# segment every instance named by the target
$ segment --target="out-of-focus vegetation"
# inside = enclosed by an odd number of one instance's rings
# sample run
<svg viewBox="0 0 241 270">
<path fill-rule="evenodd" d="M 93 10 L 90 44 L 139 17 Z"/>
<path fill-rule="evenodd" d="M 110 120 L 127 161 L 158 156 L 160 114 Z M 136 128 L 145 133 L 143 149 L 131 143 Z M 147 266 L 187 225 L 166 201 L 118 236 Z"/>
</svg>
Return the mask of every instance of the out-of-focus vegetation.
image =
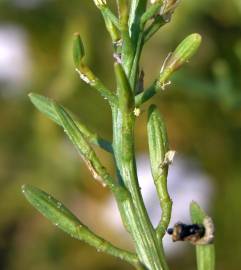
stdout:
<svg viewBox="0 0 241 270">
<path fill-rule="evenodd" d="M 10 270 L 99 269 L 130 269 L 127 265 L 114 258 L 98 253 L 93 249 L 75 240 L 69 238 L 56 228 L 54 228 L 26 203 L 19 188 L 24 183 L 29 183 L 48 191 L 63 201 L 97 231 L 116 243 L 121 243 L 121 239 L 108 229 L 108 221 L 101 220 L 101 213 L 93 207 L 94 200 L 100 203 L 109 195 L 91 177 L 70 144 L 65 139 L 58 127 L 34 109 L 27 97 L 28 92 L 33 91 L 52 97 L 76 113 L 88 126 L 107 138 L 111 138 L 111 121 L 108 107 L 98 94 L 81 82 L 74 71 L 71 54 L 72 32 L 80 31 L 85 42 L 87 51 L 88 61 L 98 76 L 104 79 L 109 86 L 114 86 L 112 68 L 111 45 L 108 35 L 104 30 L 102 18 L 91 1 L 46 1 L 23 1 L 0 1 L 0 29 L 11 26 L 21 30 L 27 41 L 27 54 L 31 63 L 27 80 L 20 84 L 13 84 L 0 80 L 0 104 L 1 120 L 0 143 L 0 217 L 0 269 Z M 240 268 L 241 238 L 239 231 L 241 226 L 240 204 L 241 176 L 241 29 L 241 5 L 239 0 L 224 1 L 216 0 L 192 1 L 182 1 L 172 19 L 152 40 L 145 50 L 142 65 L 145 71 L 147 86 L 153 80 L 167 54 L 189 33 L 198 32 L 203 36 L 203 44 L 197 56 L 183 70 L 179 71 L 166 91 L 158 95 L 155 99 L 166 119 L 171 146 L 176 150 L 200 161 L 204 170 L 212 176 L 215 188 L 215 197 L 210 211 L 215 220 L 216 230 L 217 269 L 236 269 Z M 195 259 L 194 252 L 190 249 L 180 257 L 169 258 L 172 269 L 194 269 Z M 141 114 L 137 128 L 137 151 L 144 151 L 147 147 L 141 143 L 146 140 L 145 116 Z M 110 157 L 100 151 L 100 155 L 111 170 L 112 166 Z M 15 66 L 14 60 L 11 64 Z"/>
</svg>

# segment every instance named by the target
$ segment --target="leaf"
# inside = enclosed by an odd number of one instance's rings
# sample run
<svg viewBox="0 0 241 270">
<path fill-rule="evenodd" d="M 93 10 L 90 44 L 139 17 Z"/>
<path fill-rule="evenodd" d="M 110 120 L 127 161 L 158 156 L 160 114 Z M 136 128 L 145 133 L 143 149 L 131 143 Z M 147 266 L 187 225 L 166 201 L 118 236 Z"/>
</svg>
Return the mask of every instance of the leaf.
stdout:
<svg viewBox="0 0 241 270">
<path fill-rule="evenodd" d="M 76 216 L 67 209 L 61 202 L 57 200 L 47 193 L 33 186 L 29 185 L 22 185 L 22 191 L 27 200 L 43 215 L 55 225 L 73 237 L 80 239 L 85 238 L 82 234 L 85 229 L 81 223 Z"/>
<path fill-rule="evenodd" d="M 47 116 L 53 121 L 59 125 L 61 125 L 61 124 L 58 117 L 53 109 L 52 104 L 54 102 L 53 100 L 48 98 L 41 95 L 35 94 L 36 93 L 31 93 L 28 95 L 31 101 L 38 110 Z"/>
<path fill-rule="evenodd" d="M 63 107 L 55 103 L 51 104 L 59 118 L 61 125 L 71 141 L 76 147 L 81 156 L 87 165 L 93 176 L 97 180 L 101 182 L 103 186 L 108 186 L 113 192 L 117 186 L 112 178 L 108 173 L 106 169 L 101 163 L 95 152 L 86 140 L 73 119 L 67 111 L 65 111 Z"/>
<path fill-rule="evenodd" d="M 44 114 L 58 125 L 62 126 L 62 122 L 60 120 L 58 115 L 52 105 L 57 103 L 53 100 L 44 96 L 37 94 L 33 93 L 29 93 L 29 97 L 31 101 L 38 110 Z M 109 152 L 112 152 L 112 148 L 111 144 L 107 141 L 98 136 L 97 134 L 89 130 L 84 124 L 80 122 L 74 114 L 68 111 L 68 112 L 71 116 L 75 124 L 82 133 L 86 139 L 92 143 L 97 145 Z"/>
<path fill-rule="evenodd" d="M 59 201 L 47 193 L 33 186 L 29 185 L 22 185 L 22 191 L 27 200 L 44 216 L 55 225 L 76 239 L 84 241 L 98 250 L 120 258 L 132 264 L 136 267 L 140 265 L 136 255 L 130 252 L 117 248 L 107 241 L 103 239 L 94 233 L 87 227 L 79 221 L 79 219 Z"/>
</svg>

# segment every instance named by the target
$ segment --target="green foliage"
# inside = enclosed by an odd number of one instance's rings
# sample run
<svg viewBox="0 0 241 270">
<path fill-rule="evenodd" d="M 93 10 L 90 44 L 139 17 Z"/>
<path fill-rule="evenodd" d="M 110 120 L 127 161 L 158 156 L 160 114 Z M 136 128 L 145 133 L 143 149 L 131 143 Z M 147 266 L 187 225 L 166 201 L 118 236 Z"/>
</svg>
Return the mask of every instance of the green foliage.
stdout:
<svg viewBox="0 0 241 270">
<path fill-rule="evenodd" d="M 72 33 L 80 32 L 85 45 L 85 61 L 110 89 L 114 88 L 114 74 L 112 70 L 112 47 L 109 36 L 105 31 L 100 12 L 91 1 L 14 1 L 4 1 L 0 2 L 0 23 L 1 47 L 10 39 L 9 53 L 14 53 L 14 64 L 5 61 L 4 49 L 1 60 L 1 75 L 11 68 L 11 81 L 0 78 L 0 107 L 1 119 L 0 142 L 0 194 L 2 201 L 0 208 L 0 251 L 1 257 L 0 268 L 6 270 L 44 269 L 49 270 L 80 270 L 133 269 L 128 264 L 115 258 L 96 252 L 87 245 L 73 239 L 50 224 L 28 205 L 19 191 L 22 184 L 27 183 L 40 187 L 64 201 L 72 211 L 93 229 L 116 244 L 129 248 L 131 242 L 126 236 L 118 233 L 118 227 L 113 226 L 99 208 L 107 209 L 110 194 L 95 181 L 64 136 L 61 129 L 33 107 L 27 98 L 27 92 L 32 91 L 53 98 L 71 110 L 80 122 L 96 135 L 97 130 L 101 138 L 112 138 L 111 117 L 107 102 L 87 85 L 79 81 L 79 76 L 75 73 L 71 52 L 72 44 L 71 39 Z M 144 89 L 148 87 L 156 76 L 169 51 L 173 51 L 179 42 L 190 33 L 197 32 L 203 35 L 203 43 L 195 58 L 177 72 L 171 77 L 172 85 L 150 102 L 156 104 L 164 119 L 168 130 L 170 144 L 177 152 L 192 160 L 198 161 L 204 173 L 209 175 L 213 192 L 205 204 L 209 212 L 213 216 L 217 230 L 215 244 L 217 269 L 239 270 L 241 247 L 241 236 L 237 233 L 241 226 L 240 203 L 241 176 L 240 163 L 241 143 L 240 139 L 241 71 L 240 43 L 241 21 L 240 0 L 226 1 L 215 0 L 205 1 L 181 1 L 170 22 L 150 39 L 142 54 L 140 68 L 144 70 Z M 148 154 L 147 147 L 145 104 L 136 123 L 135 134 L 135 146 L 137 157 Z M 167 257 L 171 269 L 195 269 L 195 262 L 192 248 L 181 248 L 184 253 L 182 257 L 173 252 Z M 111 155 L 99 149 L 91 142 L 101 160 L 113 176 L 114 171 Z M 108 8 L 105 12 L 110 14 L 114 25 L 119 28 L 114 1 L 108 1 Z M 12 34 L 1 36 L 13 27 L 14 33 L 24 40 L 25 48 L 12 41 Z M 16 46 L 30 62 L 27 66 L 22 59 L 20 67 L 15 52 Z M 27 69 L 28 77 L 16 84 L 18 77 L 13 77 L 16 69 L 21 73 Z M 88 213 L 96 213 L 98 223 L 90 217 Z M 110 216 L 114 215 L 116 211 L 109 211 Z M 174 206 L 178 205 L 173 197 Z"/>
<path fill-rule="evenodd" d="M 117 248 L 91 231 L 85 226 L 61 203 L 46 193 L 32 186 L 23 186 L 23 192 L 29 202 L 54 224 L 77 239 L 82 240 L 95 247 L 99 250 L 118 257 L 130 263 L 138 269 L 159 270 L 169 270 L 165 257 L 162 245 L 162 239 L 165 234 L 171 216 L 172 202 L 168 193 L 167 184 L 168 167 L 172 161 L 174 151 L 169 150 L 166 128 L 157 109 L 153 104 L 149 109 L 147 125 L 150 157 L 153 177 L 163 212 L 158 227 L 154 228 L 147 213 L 140 190 L 137 176 L 134 145 L 134 128 L 138 107 L 147 101 L 161 89 L 164 90 L 170 76 L 194 55 L 201 43 L 201 35 L 193 34 L 184 39 L 166 62 L 161 69 L 159 77 L 148 90 L 138 89 L 140 74 L 140 58 L 142 50 L 145 44 L 158 29 L 167 22 L 167 17 L 171 16 L 176 6 L 176 1 L 161 2 L 157 1 L 149 3 L 145 0 L 133 1 L 129 2 L 124 0 L 117 1 L 118 16 L 113 15 L 105 1 L 97 0 L 94 2 L 102 14 L 107 29 L 112 39 L 114 52 L 114 65 L 116 84 L 116 92 L 109 90 L 99 79 L 83 60 L 85 54 L 83 44 L 79 34 L 75 34 L 73 44 L 73 57 L 76 70 L 82 80 L 101 94 L 108 102 L 112 111 L 113 141 L 109 142 L 102 139 L 97 135 L 89 131 L 74 115 L 52 100 L 35 94 L 30 94 L 30 99 L 38 109 L 63 128 L 70 140 L 77 149 L 94 178 L 98 180 L 112 192 L 118 205 L 124 225 L 132 237 L 135 248 L 136 254 Z M 115 161 L 118 182 L 111 176 L 98 157 L 90 143 L 94 143 L 109 151 Z M 202 265 L 208 266 L 211 262 L 211 253 L 201 254 L 204 247 L 198 248 L 198 270 L 203 270 Z M 191 211 L 194 222 L 199 213 L 193 205 Z M 199 218 L 198 223 L 202 224 L 204 222 Z"/>
</svg>

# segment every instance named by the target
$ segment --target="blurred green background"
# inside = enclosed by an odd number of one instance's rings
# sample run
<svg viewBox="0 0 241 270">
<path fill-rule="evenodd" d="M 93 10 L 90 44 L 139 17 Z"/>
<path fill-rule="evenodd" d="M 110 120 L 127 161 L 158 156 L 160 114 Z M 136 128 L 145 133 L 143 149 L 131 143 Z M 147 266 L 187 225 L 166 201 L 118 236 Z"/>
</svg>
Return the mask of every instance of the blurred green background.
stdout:
<svg viewBox="0 0 241 270">
<path fill-rule="evenodd" d="M 76 30 L 80 32 L 86 45 L 87 56 L 86 60 L 96 73 L 110 87 L 114 87 L 111 44 L 101 17 L 92 1 L 62 0 L 0 0 L 0 115 L 1 119 L 0 144 L 0 269 L 7 270 L 71 270 L 132 269 L 127 264 L 109 256 L 98 253 L 91 247 L 70 238 L 53 226 L 31 207 L 21 194 L 21 184 L 30 183 L 49 192 L 62 201 L 76 213 L 90 227 L 116 244 L 126 247 L 131 245 L 108 226 L 108 219 L 102 218 L 102 206 L 110 194 L 93 180 L 75 151 L 63 134 L 62 130 L 36 110 L 27 97 L 27 92 L 36 92 L 54 98 L 77 114 L 81 120 L 104 137 L 111 139 L 111 115 L 107 103 L 93 90 L 80 81 L 74 70 L 72 60 L 72 35 Z M 142 66 L 145 71 L 146 87 L 155 78 L 166 55 L 187 35 L 193 32 L 198 32 L 204 37 L 201 49 L 191 62 L 176 74 L 172 81 L 172 86 L 152 100 L 158 105 L 166 120 L 172 148 L 192 159 L 198 161 L 203 171 L 211 177 L 215 189 L 208 212 L 213 216 L 216 226 L 216 238 L 217 270 L 227 269 L 232 270 L 240 268 L 241 241 L 240 231 L 241 220 L 241 95 L 241 0 L 205 0 L 201 1 L 183 0 L 174 15 L 171 22 L 161 29 L 145 48 L 142 60 Z M 193 247 L 189 247 L 178 255 L 170 255 L 168 260 L 172 269 L 195 269 L 195 256 Z M 147 151 L 146 134 L 146 114 L 141 114 L 136 128 L 137 152 L 141 153 Z M 113 173 L 113 165 L 109 154 L 97 151 L 108 169 Z"/>
</svg>

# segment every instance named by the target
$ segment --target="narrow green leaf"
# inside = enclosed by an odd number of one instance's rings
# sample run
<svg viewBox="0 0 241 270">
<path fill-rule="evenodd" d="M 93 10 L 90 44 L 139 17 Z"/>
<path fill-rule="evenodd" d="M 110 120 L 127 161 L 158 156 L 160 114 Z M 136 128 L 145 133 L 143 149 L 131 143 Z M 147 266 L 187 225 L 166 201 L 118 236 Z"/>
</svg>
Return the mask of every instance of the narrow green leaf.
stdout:
<svg viewBox="0 0 241 270">
<path fill-rule="evenodd" d="M 155 105 L 150 105 L 148 112 L 148 120 L 147 129 L 148 135 L 149 153 L 150 157 L 151 167 L 152 174 L 157 191 L 161 206 L 162 212 L 161 220 L 157 228 L 157 233 L 159 237 L 163 237 L 168 226 L 170 221 L 171 216 L 172 202 L 168 193 L 167 185 L 168 163 L 166 163 L 166 156 L 168 152 L 169 148 L 166 128 L 163 120 L 158 110 Z"/>
<path fill-rule="evenodd" d="M 55 101 L 44 96 L 32 93 L 31 94 L 30 92 L 29 97 L 31 101 L 39 111 L 46 115 L 49 118 L 57 124 L 61 126 L 62 124 L 60 121 L 58 116 L 53 108 L 53 103 L 55 103 Z M 111 144 L 97 135 L 97 134 L 89 130 L 84 124 L 80 122 L 74 114 L 68 111 L 76 125 L 87 140 L 91 143 L 99 146 L 107 151 L 112 153 L 113 152 Z"/>
<path fill-rule="evenodd" d="M 215 268 L 215 248 L 213 243 L 209 244 L 203 245 L 196 245 L 196 252 L 197 266 L 198 270 L 214 270 Z M 190 213 L 192 220 L 193 223 L 200 224 L 204 224 L 205 220 L 208 216 L 206 214 L 195 201 L 190 204 Z"/>
<path fill-rule="evenodd" d="M 108 31 L 111 37 L 112 41 L 114 45 L 120 41 L 121 37 L 120 38 L 120 33 L 119 31 L 113 22 L 109 17 L 110 16 L 105 16 L 105 13 L 103 13 L 103 17 L 105 22 L 106 28 Z"/>
<path fill-rule="evenodd" d="M 111 11 L 107 5 L 106 1 L 100 0 L 94 0 L 95 3 L 98 8 L 101 12 L 104 19 L 105 20 L 111 21 L 115 26 L 118 30 L 120 30 L 120 26 L 119 21 L 115 14 Z"/>
<path fill-rule="evenodd" d="M 22 185 L 22 191 L 27 200 L 44 216 L 55 225 L 70 235 L 74 238 L 81 240 L 94 247 L 99 251 L 108 253 L 109 254 L 120 258 L 136 266 L 140 266 L 138 260 L 135 254 L 118 248 L 114 246 L 94 233 L 86 226 L 80 222 L 78 218 L 59 201 L 54 198 L 49 194 L 37 188 L 30 185 Z"/>
<path fill-rule="evenodd" d="M 50 195 L 43 191 L 37 188 L 30 185 L 22 185 L 22 191 L 28 201 L 41 213 L 55 225 L 73 237 L 80 239 L 84 238 L 84 235 L 82 235 L 82 231 L 84 234 L 85 227 L 81 227 L 83 226 L 76 216 L 71 213 L 62 203 L 54 198 Z"/>
<path fill-rule="evenodd" d="M 138 32 L 140 32 L 140 21 L 143 14 L 145 13 L 147 5 L 147 0 L 132 0 L 131 3 L 129 21 L 129 28 L 131 32 L 131 36 L 134 41 L 138 39 Z"/>
<path fill-rule="evenodd" d="M 120 30 L 120 26 L 119 21 L 115 14 L 108 8 L 106 6 L 102 8 L 101 7 L 101 11 L 104 18 L 108 18 L 108 20 L 110 20 L 117 29 Z"/>
<path fill-rule="evenodd" d="M 74 35 L 73 46 L 73 57 L 74 63 L 76 68 L 79 68 L 81 66 L 82 60 L 85 54 L 84 47 L 79 33 L 75 33 Z"/>
<path fill-rule="evenodd" d="M 33 104 L 38 110 L 44 114 L 53 121 L 59 125 L 61 125 L 61 124 L 58 117 L 54 111 L 52 106 L 53 100 L 48 98 L 44 96 L 33 93 L 31 93 L 28 95 L 30 99 Z"/>
<path fill-rule="evenodd" d="M 88 167 L 94 178 L 102 183 L 103 186 L 107 186 L 114 192 L 116 188 L 116 184 L 112 178 L 108 173 L 105 168 L 101 163 L 94 151 L 88 143 L 70 115 L 65 111 L 63 107 L 53 103 L 53 109 L 58 116 L 61 123 L 61 125 L 71 141 L 76 147 L 78 151 Z"/>
</svg>

